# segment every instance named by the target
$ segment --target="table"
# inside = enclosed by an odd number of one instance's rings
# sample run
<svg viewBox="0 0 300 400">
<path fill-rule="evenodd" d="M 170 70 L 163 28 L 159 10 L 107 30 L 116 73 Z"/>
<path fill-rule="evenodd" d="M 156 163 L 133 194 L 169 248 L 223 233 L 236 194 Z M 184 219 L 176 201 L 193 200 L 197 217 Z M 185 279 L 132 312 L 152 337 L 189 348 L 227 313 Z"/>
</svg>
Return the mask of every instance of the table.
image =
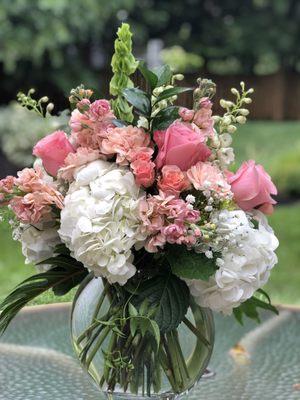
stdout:
<svg viewBox="0 0 300 400">
<path fill-rule="evenodd" d="M 216 330 L 216 342 L 213 356 L 209 368 L 216 373 L 213 377 L 203 379 L 194 391 L 184 399 L 194 400 L 300 400 L 300 309 L 289 307 L 281 307 L 279 316 L 268 313 L 264 314 L 262 325 L 248 320 L 243 327 L 235 322 L 232 317 L 215 316 Z M 87 376 L 82 371 L 74 357 L 69 336 L 69 322 L 70 304 L 56 304 L 24 308 L 0 340 L 0 400 L 101 400 L 103 397 Z"/>
</svg>

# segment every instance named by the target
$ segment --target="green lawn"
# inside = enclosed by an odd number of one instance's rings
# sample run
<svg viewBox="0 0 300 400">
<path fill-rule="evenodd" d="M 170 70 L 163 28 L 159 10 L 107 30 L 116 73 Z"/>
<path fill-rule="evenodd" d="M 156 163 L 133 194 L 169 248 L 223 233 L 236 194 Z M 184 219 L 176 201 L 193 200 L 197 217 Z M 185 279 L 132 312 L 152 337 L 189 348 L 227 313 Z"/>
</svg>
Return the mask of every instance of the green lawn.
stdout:
<svg viewBox="0 0 300 400">
<path fill-rule="evenodd" d="M 240 129 L 234 138 L 237 157 L 237 166 L 243 160 L 253 158 L 264 165 L 271 174 L 275 174 L 276 183 L 280 182 L 298 185 L 300 194 L 300 122 L 292 122 L 277 123 L 273 122 L 251 122 Z M 284 206 L 278 206 L 270 221 L 280 241 L 280 246 L 278 250 L 279 263 L 274 269 L 267 287 L 275 303 L 289 303 L 300 304 L 300 202 L 294 205 Z M 9 228 L 0 224 L 0 298 L 4 297 L 14 286 L 34 272 L 34 267 L 24 264 L 24 260 L 18 243 L 12 241 Z M 73 295 L 62 298 L 55 298 L 49 293 L 37 300 L 37 303 L 69 300 Z M 287 160 L 286 164 L 283 160 Z M 287 163 L 290 169 L 287 168 Z"/>
<path fill-rule="evenodd" d="M 233 144 L 235 149 L 236 159 L 236 168 L 240 165 L 243 160 L 254 159 L 259 163 L 263 164 L 268 173 L 271 175 L 279 190 L 283 194 L 300 194 L 300 121 L 283 122 L 263 121 L 257 122 L 250 122 L 240 127 L 233 136 L 234 139 Z"/>
</svg>

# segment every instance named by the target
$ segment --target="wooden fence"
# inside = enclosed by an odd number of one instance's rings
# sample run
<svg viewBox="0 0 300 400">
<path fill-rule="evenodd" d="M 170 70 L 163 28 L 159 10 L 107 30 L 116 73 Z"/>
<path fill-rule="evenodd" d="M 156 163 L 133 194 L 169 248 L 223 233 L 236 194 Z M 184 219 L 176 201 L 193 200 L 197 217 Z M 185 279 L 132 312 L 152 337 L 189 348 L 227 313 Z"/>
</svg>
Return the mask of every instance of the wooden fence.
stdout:
<svg viewBox="0 0 300 400">
<path fill-rule="evenodd" d="M 280 73 L 264 76 L 253 76 L 235 75 L 221 76 L 204 73 L 200 77 L 212 79 L 217 85 L 217 93 L 214 100 L 214 111 L 221 114 L 222 110 L 218 102 L 222 98 L 229 99 L 233 97 L 229 90 L 233 87 L 239 88 L 241 80 L 245 82 L 248 88 L 252 87 L 255 91 L 252 96 L 253 100 L 252 104 L 248 106 L 250 110 L 250 119 L 276 120 L 291 120 L 300 119 L 300 74 L 284 73 Z M 183 86 L 194 86 L 199 75 L 191 74 L 186 74 L 184 80 L 180 84 Z M 187 107 L 192 107 L 192 98 L 190 93 L 181 94 L 180 103 Z M 136 83 L 143 87 L 142 81 L 139 75 L 134 78 Z"/>
</svg>

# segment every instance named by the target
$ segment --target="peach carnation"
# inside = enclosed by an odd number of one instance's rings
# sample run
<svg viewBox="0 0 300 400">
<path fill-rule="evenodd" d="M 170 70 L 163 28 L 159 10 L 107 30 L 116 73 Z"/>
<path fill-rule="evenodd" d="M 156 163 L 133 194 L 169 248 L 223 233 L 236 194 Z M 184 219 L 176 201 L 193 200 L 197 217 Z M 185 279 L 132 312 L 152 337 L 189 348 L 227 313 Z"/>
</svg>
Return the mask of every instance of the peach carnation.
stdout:
<svg viewBox="0 0 300 400">
<path fill-rule="evenodd" d="M 150 146 L 150 136 L 142 128 L 138 128 L 130 125 L 129 126 L 111 129 L 109 129 L 107 133 L 107 137 L 103 139 L 101 147 L 101 152 L 111 157 L 116 154 L 116 163 L 120 165 L 127 165 L 132 159 L 132 153 L 142 148 Z"/>
<path fill-rule="evenodd" d="M 66 180 L 70 182 L 74 180 L 74 172 L 77 168 L 85 165 L 88 163 L 98 159 L 105 159 L 105 156 L 100 154 L 99 150 L 92 149 L 83 147 L 79 147 L 75 153 L 70 153 L 65 160 L 64 166 L 59 170 L 58 175 L 59 178 Z"/>
<path fill-rule="evenodd" d="M 48 221 L 53 219 L 52 208 L 53 204 L 59 208 L 62 208 L 63 204 L 60 196 L 53 196 L 48 193 L 36 192 L 26 194 L 24 197 L 17 196 L 10 201 L 10 206 L 16 215 L 19 220 L 24 223 L 35 224 L 39 223 L 43 218 L 43 221 Z"/>
<path fill-rule="evenodd" d="M 190 188 L 190 183 L 185 173 L 181 171 L 180 167 L 173 165 L 167 165 L 162 168 L 161 172 L 161 176 L 158 180 L 158 188 L 168 195 L 173 195 L 177 198 L 181 192 L 186 190 Z"/>
<path fill-rule="evenodd" d="M 19 195 L 10 200 L 9 204 L 19 220 L 24 223 L 38 223 L 41 219 L 46 220 L 54 219 L 53 208 L 63 209 L 63 195 L 57 190 L 52 178 L 45 174 L 41 168 L 37 167 L 34 168 L 26 168 L 18 173 L 18 178 L 15 179 L 15 184 L 20 193 L 24 192 L 24 196 Z"/>
<path fill-rule="evenodd" d="M 0 180 L 0 192 L 5 193 L 12 193 L 15 185 L 15 177 L 11 176 L 7 176 L 6 178 Z"/>
</svg>

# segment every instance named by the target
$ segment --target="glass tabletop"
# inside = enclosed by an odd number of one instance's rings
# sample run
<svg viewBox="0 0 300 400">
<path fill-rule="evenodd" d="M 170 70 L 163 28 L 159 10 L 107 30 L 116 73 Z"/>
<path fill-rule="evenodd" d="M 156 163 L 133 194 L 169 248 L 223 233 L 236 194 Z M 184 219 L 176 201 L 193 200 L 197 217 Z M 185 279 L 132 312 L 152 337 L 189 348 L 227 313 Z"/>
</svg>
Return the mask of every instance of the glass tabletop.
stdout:
<svg viewBox="0 0 300 400">
<path fill-rule="evenodd" d="M 214 373 L 203 379 L 197 387 L 186 399 L 196 400 L 300 400 L 300 309 L 294 308 L 282 307 L 278 316 L 269 313 L 263 316 L 263 322 L 259 325 L 248 320 L 242 327 L 230 317 L 215 316 L 216 330 L 216 340 L 214 352 L 209 369 Z M 104 398 L 98 390 L 82 370 L 74 357 L 69 336 L 69 304 L 55 304 L 27 308 L 22 311 L 0 340 L 0 400 L 100 400 Z"/>
</svg>

